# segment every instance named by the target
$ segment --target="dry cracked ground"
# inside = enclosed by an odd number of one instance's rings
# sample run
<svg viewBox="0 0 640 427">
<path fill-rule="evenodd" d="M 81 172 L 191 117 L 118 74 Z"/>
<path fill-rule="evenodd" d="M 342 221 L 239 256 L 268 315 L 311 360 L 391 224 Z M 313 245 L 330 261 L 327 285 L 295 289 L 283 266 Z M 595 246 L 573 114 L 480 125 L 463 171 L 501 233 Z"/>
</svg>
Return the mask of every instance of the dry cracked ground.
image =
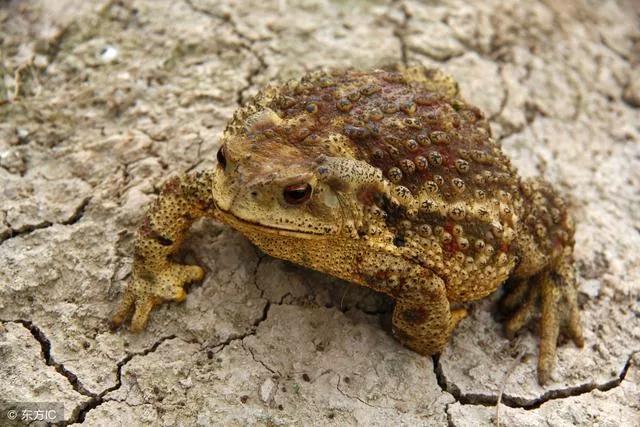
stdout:
<svg viewBox="0 0 640 427">
<path fill-rule="evenodd" d="M 81 423 L 89 425 L 346 425 L 639 425 L 640 415 L 640 4 L 636 1 L 350 1 L 277 1 L 159 0 L 74 2 L 70 0 L 1 1 L 0 17 L 0 400 L 61 402 L 65 406 L 63 425 Z M 524 176 L 543 175 L 568 196 L 577 225 L 576 253 L 586 340 L 583 350 L 566 343 L 560 349 L 552 383 L 541 388 L 535 380 L 536 334 L 531 328 L 513 342 L 506 341 L 490 301 L 475 304 L 440 358 L 425 358 L 403 348 L 386 331 L 390 302 L 369 291 L 263 255 L 239 234 L 213 221 L 196 224 L 181 254 L 183 261 L 201 264 L 209 271 L 203 283 L 191 286 L 186 303 L 165 305 L 152 315 L 148 330 L 138 335 L 109 331 L 106 323 L 130 275 L 133 233 L 146 207 L 154 200 L 163 181 L 173 173 L 214 166 L 218 137 L 235 108 L 270 80 L 289 78 L 321 66 L 373 67 L 395 62 L 440 66 L 460 80 L 465 96 L 488 113 L 495 134 Z"/>
</svg>

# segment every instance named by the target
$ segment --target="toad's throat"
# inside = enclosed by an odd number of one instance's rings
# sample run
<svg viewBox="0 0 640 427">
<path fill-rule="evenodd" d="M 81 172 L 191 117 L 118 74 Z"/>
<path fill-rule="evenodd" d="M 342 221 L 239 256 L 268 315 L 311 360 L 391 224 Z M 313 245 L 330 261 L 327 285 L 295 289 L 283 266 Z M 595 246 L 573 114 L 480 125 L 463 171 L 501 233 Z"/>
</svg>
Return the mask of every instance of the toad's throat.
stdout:
<svg viewBox="0 0 640 427">
<path fill-rule="evenodd" d="M 271 225 L 266 225 L 258 222 L 246 220 L 239 217 L 228 211 L 224 211 L 218 207 L 217 211 L 219 219 L 240 232 L 247 232 L 259 230 L 264 233 L 282 236 L 293 237 L 303 239 L 317 239 L 327 237 L 333 233 L 330 232 L 325 233 L 319 232 L 294 230 L 278 227 Z"/>
</svg>

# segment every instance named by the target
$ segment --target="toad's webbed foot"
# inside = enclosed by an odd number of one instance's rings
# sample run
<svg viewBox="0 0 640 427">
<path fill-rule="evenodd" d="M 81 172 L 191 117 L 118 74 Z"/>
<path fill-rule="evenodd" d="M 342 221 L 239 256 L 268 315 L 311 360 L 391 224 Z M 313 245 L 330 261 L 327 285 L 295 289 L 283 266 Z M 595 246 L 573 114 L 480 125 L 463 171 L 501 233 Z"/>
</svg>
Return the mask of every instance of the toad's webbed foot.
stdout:
<svg viewBox="0 0 640 427">
<path fill-rule="evenodd" d="M 138 332 L 145 328 L 150 312 L 155 306 L 167 301 L 182 301 L 187 297 L 183 288 L 187 283 L 202 280 L 204 273 L 203 269 L 197 266 L 176 264 L 167 262 L 165 267 L 154 271 L 147 270 L 143 267 L 138 271 L 134 271 L 134 277 L 128 285 L 118 309 L 112 318 L 111 325 L 114 329 L 120 326 L 133 310 L 133 315 L 130 326 L 131 331 Z"/>
<path fill-rule="evenodd" d="M 538 379 L 540 384 L 546 383 L 549 379 L 556 362 L 556 352 L 558 337 L 560 333 L 567 335 L 579 347 L 583 346 L 584 342 L 577 299 L 577 291 L 573 274 L 570 270 L 570 264 L 559 268 L 555 271 L 543 271 L 528 279 L 521 279 L 501 301 L 502 308 L 511 311 L 515 309 L 505 324 L 505 330 L 508 337 L 513 338 L 517 332 L 532 320 L 540 302 L 541 312 L 539 328 L 540 340 L 538 366 Z"/>
</svg>

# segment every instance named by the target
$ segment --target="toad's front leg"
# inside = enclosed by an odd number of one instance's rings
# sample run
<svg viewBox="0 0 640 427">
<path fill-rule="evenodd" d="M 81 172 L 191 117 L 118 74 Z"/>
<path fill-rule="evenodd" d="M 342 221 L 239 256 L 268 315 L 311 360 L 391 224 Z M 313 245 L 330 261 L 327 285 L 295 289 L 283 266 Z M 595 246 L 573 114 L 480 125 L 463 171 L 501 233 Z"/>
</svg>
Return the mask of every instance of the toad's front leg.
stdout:
<svg viewBox="0 0 640 427">
<path fill-rule="evenodd" d="M 392 333 L 405 346 L 423 355 L 433 355 L 442 351 L 455 327 L 468 314 L 465 308 L 451 310 L 444 281 L 430 270 L 418 264 L 409 261 L 401 255 L 372 250 L 373 256 L 367 257 L 360 265 L 360 278 L 359 283 L 392 296 L 396 301 L 392 319 Z"/>
<path fill-rule="evenodd" d="M 455 327 L 467 314 L 466 309 L 459 309 L 451 310 L 446 294 L 444 281 L 427 270 L 420 269 L 419 274 L 412 276 L 402 285 L 397 297 L 396 304 L 393 314 L 393 334 L 406 346 L 423 355 L 433 355 L 442 351 Z"/>
<path fill-rule="evenodd" d="M 181 246 L 184 235 L 195 219 L 207 215 L 213 215 L 213 201 L 211 195 L 211 175 L 205 171 L 170 179 L 165 185 L 160 195 L 145 217 L 136 235 L 132 278 L 125 291 L 119 308 L 112 318 L 111 323 L 113 328 L 118 328 L 132 311 L 131 331 L 140 331 L 145 327 L 149 314 L 153 307 L 164 301 L 182 301 L 186 296 L 183 287 L 187 283 L 203 279 L 204 273 L 201 267 L 176 264 L 167 258 Z"/>
</svg>

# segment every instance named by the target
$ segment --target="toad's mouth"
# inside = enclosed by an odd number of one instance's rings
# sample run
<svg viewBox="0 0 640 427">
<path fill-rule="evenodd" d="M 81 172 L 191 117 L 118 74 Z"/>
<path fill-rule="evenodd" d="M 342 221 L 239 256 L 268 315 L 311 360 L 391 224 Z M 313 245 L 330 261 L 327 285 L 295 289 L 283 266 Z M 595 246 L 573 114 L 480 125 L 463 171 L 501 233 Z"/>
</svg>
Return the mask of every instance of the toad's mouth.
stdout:
<svg viewBox="0 0 640 427">
<path fill-rule="evenodd" d="M 315 239 L 327 237 L 335 232 L 335 230 L 331 230 L 326 233 L 310 231 L 303 231 L 277 227 L 272 225 L 266 225 L 258 222 L 246 220 L 239 217 L 229 211 L 225 211 L 219 208 L 217 210 L 218 216 L 222 221 L 240 232 L 260 230 L 260 232 L 280 236 L 293 237 L 303 239 Z"/>
</svg>

